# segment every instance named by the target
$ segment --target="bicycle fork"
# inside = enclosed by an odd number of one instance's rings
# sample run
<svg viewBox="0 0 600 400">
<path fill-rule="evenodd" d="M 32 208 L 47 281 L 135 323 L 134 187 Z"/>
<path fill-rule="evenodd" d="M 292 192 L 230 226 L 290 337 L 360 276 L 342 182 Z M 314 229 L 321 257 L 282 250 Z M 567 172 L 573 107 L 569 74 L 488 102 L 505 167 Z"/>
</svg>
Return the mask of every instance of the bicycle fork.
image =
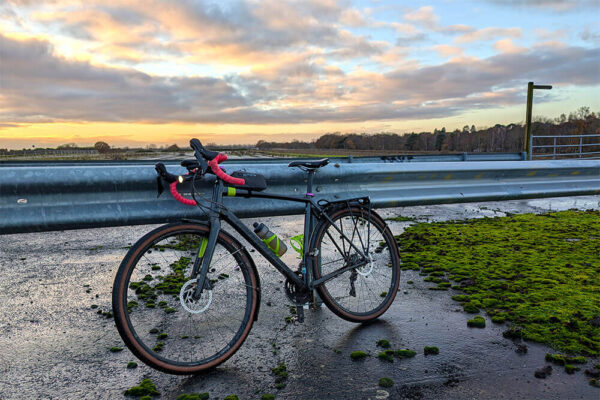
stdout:
<svg viewBox="0 0 600 400">
<path fill-rule="evenodd" d="M 207 278 L 209 267 L 212 261 L 217 240 L 221 227 L 220 216 L 219 211 L 209 208 L 209 235 L 206 241 L 202 241 L 195 259 L 192 271 L 192 277 L 198 276 L 197 281 L 197 286 L 193 294 L 193 299 L 198 300 L 201 296 L 203 290 L 212 290 L 212 285 Z M 212 198 L 212 204 L 220 204 L 222 197 L 223 184 L 220 180 L 215 186 Z"/>
</svg>

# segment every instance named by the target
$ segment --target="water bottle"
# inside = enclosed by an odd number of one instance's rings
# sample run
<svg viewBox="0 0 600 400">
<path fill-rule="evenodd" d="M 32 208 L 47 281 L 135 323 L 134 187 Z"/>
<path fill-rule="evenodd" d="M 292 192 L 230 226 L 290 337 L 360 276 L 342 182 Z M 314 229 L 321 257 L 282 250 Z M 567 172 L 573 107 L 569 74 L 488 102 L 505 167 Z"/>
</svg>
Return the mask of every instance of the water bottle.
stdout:
<svg viewBox="0 0 600 400">
<path fill-rule="evenodd" d="M 276 234 L 270 231 L 268 227 L 267 227 L 262 223 L 253 223 L 254 231 L 258 237 L 260 237 L 267 246 L 272 251 L 279 257 L 281 257 L 287 251 L 287 247 L 284 242 L 280 240 Z"/>
</svg>

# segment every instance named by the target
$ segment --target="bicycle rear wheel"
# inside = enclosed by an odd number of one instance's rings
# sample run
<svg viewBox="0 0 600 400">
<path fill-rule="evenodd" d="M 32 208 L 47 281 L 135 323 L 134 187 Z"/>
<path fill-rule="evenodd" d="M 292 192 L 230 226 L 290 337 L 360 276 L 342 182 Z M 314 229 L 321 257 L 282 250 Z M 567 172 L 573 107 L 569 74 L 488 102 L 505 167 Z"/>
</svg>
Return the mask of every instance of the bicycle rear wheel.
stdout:
<svg viewBox="0 0 600 400">
<path fill-rule="evenodd" d="M 395 240 L 385 222 L 374 211 L 361 207 L 350 207 L 335 211 L 330 216 L 332 223 L 325 219 L 317 228 L 311 247 L 316 255 L 313 260 L 314 276 L 315 281 L 346 267 L 347 270 L 328 280 L 316 288 L 323 301 L 332 312 L 344 319 L 354 322 L 365 322 L 378 318 L 390 307 L 396 295 L 400 279 L 400 258 Z M 364 262 L 358 251 L 349 244 L 353 244 L 368 258 Z M 359 263 L 358 268 L 347 268 Z"/>
<path fill-rule="evenodd" d="M 202 244 L 207 241 L 209 227 L 202 224 L 182 223 L 162 226 L 144 236 L 130 250 L 122 262 L 115 279 L 113 290 L 113 308 L 116 325 L 124 342 L 135 355 L 151 367 L 171 374 L 194 374 L 213 368 L 228 359 L 238 350 L 250 331 L 258 309 L 259 285 L 258 275 L 246 251 L 237 241 L 223 231 L 219 235 L 207 278 L 212 282 L 212 290 L 204 290 L 200 299 L 196 301 L 190 296 L 197 285 L 191 276 L 195 256 L 203 256 Z"/>
</svg>

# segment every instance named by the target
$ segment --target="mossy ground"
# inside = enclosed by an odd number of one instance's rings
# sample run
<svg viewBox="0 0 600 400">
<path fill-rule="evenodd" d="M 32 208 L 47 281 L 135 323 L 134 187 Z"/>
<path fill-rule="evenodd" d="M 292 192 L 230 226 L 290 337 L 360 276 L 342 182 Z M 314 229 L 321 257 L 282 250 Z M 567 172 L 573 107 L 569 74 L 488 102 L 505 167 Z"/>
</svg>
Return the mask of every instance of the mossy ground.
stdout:
<svg viewBox="0 0 600 400">
<path fill-rule="evenodd" d="M 208 400 L 209 398 L 209 393 L 205 392 L 203 393 L 198 393 L 182 394 L 177 397 L 176 400 Z"/>
<path fill-rule="evenodd" d="M 369 354 L 363 351 L 355 351 L 350 354 L 350 358 L 354 361 L 362 360 L 363 359 L 370 355 Z"/>
<path fill-rule="evenodd" d="M 155 384 L 148 378 L 144 378 L 138 386 L 134 386 L 124 392 L 125 395 L 130 396 L 152 396 L 160 394 L 156 388 Z"/>
<path fill-rule="evenodd" d="M 463 295 L 453 297 L 464 304 L 465 312 L 484 310 L 496 323 L 511 322 L 513 330 L 524 339 L 549 345 L 568 354 L 600 355 L 600 327 L 597 322 L 600 317 L 600 211 L 570 211 L 539 215 L 529 214 L 455 222 L 423 223 L 410 226 L 398 239 L 404 269 L 419 269 L 422 274 L 454 282 L 453 288 Z"/>
<path fill-rule="evenodd" d="M 379 386 L 387 388 L 392 387 L 394 383 L 392 379 L 391 378 L 383 377 L 384 378 L 380 378 L 378 382 Z"/>
</svg>

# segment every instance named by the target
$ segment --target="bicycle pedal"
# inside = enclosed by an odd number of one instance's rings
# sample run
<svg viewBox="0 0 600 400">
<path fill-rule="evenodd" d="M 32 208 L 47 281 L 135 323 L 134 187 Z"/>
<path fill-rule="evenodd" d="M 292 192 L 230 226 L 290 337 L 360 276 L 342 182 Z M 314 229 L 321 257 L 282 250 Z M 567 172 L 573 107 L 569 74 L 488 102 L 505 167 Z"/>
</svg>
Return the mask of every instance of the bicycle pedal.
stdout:
<svg viewBox="0 0 600 400">
<path fill-rule="evenodd" d="M 304 309 L 302 305 L 300 305 L 296 306 L 297 321 L 300 323 L 303 323 L 304 321 Z"/>
</svg>

